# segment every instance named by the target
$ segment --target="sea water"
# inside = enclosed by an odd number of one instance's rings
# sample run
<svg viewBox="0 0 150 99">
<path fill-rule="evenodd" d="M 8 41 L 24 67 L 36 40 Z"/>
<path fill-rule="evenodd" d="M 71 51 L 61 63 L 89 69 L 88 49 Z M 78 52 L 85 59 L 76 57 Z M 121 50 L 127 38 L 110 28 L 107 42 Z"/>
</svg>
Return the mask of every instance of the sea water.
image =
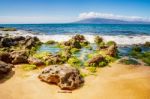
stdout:
<svg viewBox="0 0 150 99">
<path fill-rule="evenodd" d="M 45 42 L 49 40 L 55 40 L 59 42 L 64 41 L 70 39 L 73 35 L 77 34 L 81 34 L 85 36 L 87 40 L 91 42 L 92 44 L 94 41 L 94 37 L 95 35 L 99 35 L 103 37 L 105 41 L 107 41 L 112 40 L 117 42 L 117 44 L 124 45 L 142 44 L 146 42 L 146 41 L 150 41 L 150 25 L 144 24 L 137 24 L 139 25 L 133 24 L 1 24 L 0 27 L 13 27 L 18 29 L 17 34 L 18 35 L 25 35 L 38 36 L 41 41 Z"/>
<path fill-rule="evenodd" d="M 58 42 L 66 41 L 76 34 L 80 34 L 84 35 L 87 40 L 92 43 L 94 43 L 94 37 L 97 35 L 102 36 L 104 40 L 104 41 L 108 41 L 112 40 L 116 42 L 119 45 L 127 46 L 125 47 L 119 47 L 118 49 L 122 56 L 123 55 L 127 55 L 130 50 L 131 50 L 131 46 L 134 44 L 143 44 L 147 41 L 150 41 L 150 25 L 144 24 L 137 24 L 139 25 L 133 24 L 0 24 L 0 27 L 13 27 L 18 29 L 18 31 L 10 32 L 6 32 L 10 35 L 17 36 L 21 35 L 22 36 L 28 36 L 26 35 L 33 36 L 37 36 L 41 41 L 45 42 L 49 40 L 54 40 Z M 52 53 L 56 53 L 60 51 L 60 49 L 55 46 L 51 45 L 42 45 L 38 51 L 48 51 Z M 74 55 L 78 56 L 82 56 L 81 53 L 83 54 L 90 53 L 90 51 L 85 49 L 83 49 L 78 53 Z M 4 32 L 0 31 L 1 36 L 2 35 L 5 34 Z M 143 48 L 143 50 L 150 50 L 149 48 Z"/>
</svg>

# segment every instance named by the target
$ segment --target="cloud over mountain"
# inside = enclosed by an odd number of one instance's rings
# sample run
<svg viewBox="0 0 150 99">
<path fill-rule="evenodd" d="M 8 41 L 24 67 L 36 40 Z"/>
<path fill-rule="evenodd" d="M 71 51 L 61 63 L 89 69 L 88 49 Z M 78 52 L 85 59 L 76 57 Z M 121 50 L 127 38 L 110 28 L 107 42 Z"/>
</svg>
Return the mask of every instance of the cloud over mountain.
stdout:
<svg viewBox="0 0 150 99">
<path fill-rule="evenodd" d="M 128 21 L 141 21 L 150 22 L 150 18 L 145 18 L 137 16 L 129 16 L 117 15 L 109 13 L 105 13 L 91 12 L 85 12 L 80 14 L 79 14 L 78 18 L 81 19 L 95 18 L 101 18 L 110 19 L 114 19 Z"/>
</svg>

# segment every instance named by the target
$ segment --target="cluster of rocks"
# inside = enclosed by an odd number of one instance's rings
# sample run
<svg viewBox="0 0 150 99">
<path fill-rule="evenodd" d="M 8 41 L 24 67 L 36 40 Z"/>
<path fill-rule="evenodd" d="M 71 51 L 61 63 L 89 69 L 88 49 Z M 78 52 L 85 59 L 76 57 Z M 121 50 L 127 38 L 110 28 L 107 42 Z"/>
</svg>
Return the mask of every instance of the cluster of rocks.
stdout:
<svg viewBox="0 0 150 99">
<path fill-rule="evenodd" d="M 0 62 L 1 60 L 0 65 L 1 67 L 0 72 L 3 73 L 7 74 L 8 73 L 11 71 L 13 66 L 11 66 L 15 64 L 28 63 L 30 62 L 28 60 L 30 52 L 32 48 L 37 46 L 37 45 L 41 44 L 40 40 L 36 37 L 31 37 L 29 36 L 25 37 L 21 36 L 15 37 L 4 37 L 0 36 Z M 11 65 L 9 64 L 13 64 Z"/>
<path fill-rule="evenodd" d="M 84 81 L 80 74 L 79 70 L 73 67 L 61 66 L 48 66 L 50 67 L 46 67 L 39 76 L 39 77 L 42 81 L 46 81 L 45 82 L 54 84 L 58 85 L 61 89 L 65 89 L 72 90 L 77 88 L 81 86 L 81 83 L 82 85 Z"/>
<path fill-rule="evenodd" d="M 102 51 L 100 50 L 102 50 L 106 51 L 106 55 L 108 55 L 112 57 L 118 56 L 117 55 L 117 45 L 114 41 L 110 41 L 106 43 L 104 41 L 103 43 L 103 38 L 102 38 L 98 36 L 96 36 L 94 42 L 95 40 L 96 45 L 97 43 L 98 50 Z"/>
<path fill-rule="evenodd" d="M 29 36 L 25 37 L 21 36 L 13 37 L 4 37 L 0 36 L 0 48 L 5 48 L 9 50 L 12 46 L 13 47 L 23 49 L 32 49 L 30 48 L 35 47 L 40 44 L 41 44 L 40 40 L 36 37 L 31 37 Z"/>
<path fill-rule="evenodd" d="M 89 43 L 85 38 L 83 35 L 76 35 L 74 36 L 69 40 L 62 43 L 60 44 L 63 46 L 67 46 L 71 48 L 75 48 L 79 49 L 83 47 L 83 46 L 87 46 Z"/>
</svg>

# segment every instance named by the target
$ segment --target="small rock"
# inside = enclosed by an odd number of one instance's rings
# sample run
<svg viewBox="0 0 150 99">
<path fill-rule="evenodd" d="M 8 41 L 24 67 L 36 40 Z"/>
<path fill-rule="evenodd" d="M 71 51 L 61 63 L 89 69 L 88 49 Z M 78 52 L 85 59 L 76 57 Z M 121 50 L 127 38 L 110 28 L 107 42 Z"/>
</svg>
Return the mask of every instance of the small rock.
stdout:
<svg viewBox="0 0 150 99">
<path fill-rule="evenodd" d="M 93 58 L 88 61 L 89 66 L 91 64 L 100 64 L 98 63 L 104 60 L 104 57 L 103 56 L 99 54 L 99 55 L 94 56 Z"/>
<path fill-rule="evenodd" d="M 41 60 L 33 57 L 29 57 L 28 59 L 28 63 L 31 64 L 39 66 L 44 65 L 44 62 Z"/>
<path fill-rule="evenodd" d="M 0 80 L 2 78 L 9 73 L 12 69 L 13 65 L 5 63 L 6 62 L 0 61 Z"/>
</svg>

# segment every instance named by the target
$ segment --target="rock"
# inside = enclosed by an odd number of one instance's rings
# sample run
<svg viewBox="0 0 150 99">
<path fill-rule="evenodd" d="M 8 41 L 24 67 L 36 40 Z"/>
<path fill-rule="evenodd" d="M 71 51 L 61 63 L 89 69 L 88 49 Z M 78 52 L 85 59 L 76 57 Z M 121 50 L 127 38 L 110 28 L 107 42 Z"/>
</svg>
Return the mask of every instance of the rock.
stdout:
<svg viewBox="0 0 150 99">
<path fill-rule="evenodd" d="M 8 47 L 16 45 L 15 44 L 14 45 L 13 40 L 14 39 L 5 37 L 1 39 L 1 43 L 3 47 Z"/>
<path fill-rule="evenodd" d="M 144 46 L 146 47 L 150 47 L 150 42 L 145 42 Z"/>
<path fill-rule="evenodd" d="M 81 49 L 83 47 L 88 45 L 89 43 L 85 38 L 83 35 L 76 35 L 74 36 L 69 40 L 62 43 L 60 44 L 64 46 L 62 47 L 66 46 L 72 48 L 76 48 Z"/>
<path fill-rule="evenodd" d="M 88 61 L 88 64 L 91 65 L 93 64 L 98 65 L 100 61 L 101 62 L 104 61 L 104 57 L 103 56 L 99 54 L 99 55 L 94 56 L 93 58 Z"/>
<path fill-rule="evenodd" d="M 78 35 L 73 36 L 72 39 L 74 39 L 76 41 L 81 42 L 85 40 L 85 37 L 82 35 L 76 34 Z"/>
<path fill-rule="evenodd" d="M 138 45 L 134 45 L 132 48 L 132 51 L 137 52 L 142 52 L 142 48 Z"/>
<path fill-rule="evenodd" d="M 99 36 L 96 36 L 94 40 L 95 43 L 99 45 L 102 41 L 103 43 L 103 38 Z"/>
<path fill-rule="evenodd" d="M 36 46 L 41 43 L 39 39 L 37 37 L 33 37 L 27 36 L 24 42 L 25 49 L 26 48 L 31 49 L 31 48 Z"/>
<path fill-rule="evenodd" d="M 25 37 L 21 36 L 17 36 L 13 38 L 13 41 L 24 41 L 25 39 Z"/>
<path fill-rule="evenodd" d="M 64 63 L 64 59 L 59 55 L 52 55 L 50 56 L 45 58 L 46 63 L 49 65 L 62 64 Z"/>
<path fill-rule="evenodd" d="M 20 50 L 22 51 L 14 51 L 10 53 L 10 55 L 12 59 L 12 64 L 26 63 L 27 63 L 28 55 L 28 51 L 24 50 Z"/>
<path fill-rule="evenodd" d="M 81 78 L 79 70 L 73 67 L 61 66 L 48 66 L 50 67 L 46 67 L 39 76 L 39 79 L 48 83 L 52 83 L 58 85 L 61 89 L 65 89 L 72 90 L 77 88 L 80 87 L 80 86 L 84 81 L 82 77 Z"/>
<path fill-rule="evenodd" d="M 0 80 L 2 78 L 9 73 L 12 69 L 13 65 L 5 63 L 6 62 L 0 61 Z"/>
<path fill-rule="evenodd" d="M 28 58 L 28 63 L 31 64 L 38 66 L 44 65 L 44 62 L 41 60 L 37 58 L 31 57 Z"/>
<path fill-rule="evenodd" d="M 6 62 L 7 63 L 11 63 L 12 59 L 9 53 L 7 52 L 0 52 L 0 60 Z"/>
<path fill-rule="evenodd" d="M 117 61 L 119 62 L 117 63 L 128 65 L 141 65 L 140 61 L 134 58 L 127 57 L 123 57 Z"/>
<path fill-rule="evenodd" d="M 27 49 L 25 48 L 30 49 L 33 47 L 38 46 L 36 45 L 41 44 L 40 40 L 36 37 L 32 37 L 28 36 L 26 37 L 20 36 L 16 36 L 18 37 L 0 37 L 0 47 L 9 47 L 9 48 L 13 46 L 22 48 L 23 49 Z"/>
<path fill-rule="evenodd" d="M 115 57 L 117 54 L 117 47 L 114 45 L 110 45 L 112 46 L 108 47 L 106 54 L 110 56 Z"/>
</svg>

